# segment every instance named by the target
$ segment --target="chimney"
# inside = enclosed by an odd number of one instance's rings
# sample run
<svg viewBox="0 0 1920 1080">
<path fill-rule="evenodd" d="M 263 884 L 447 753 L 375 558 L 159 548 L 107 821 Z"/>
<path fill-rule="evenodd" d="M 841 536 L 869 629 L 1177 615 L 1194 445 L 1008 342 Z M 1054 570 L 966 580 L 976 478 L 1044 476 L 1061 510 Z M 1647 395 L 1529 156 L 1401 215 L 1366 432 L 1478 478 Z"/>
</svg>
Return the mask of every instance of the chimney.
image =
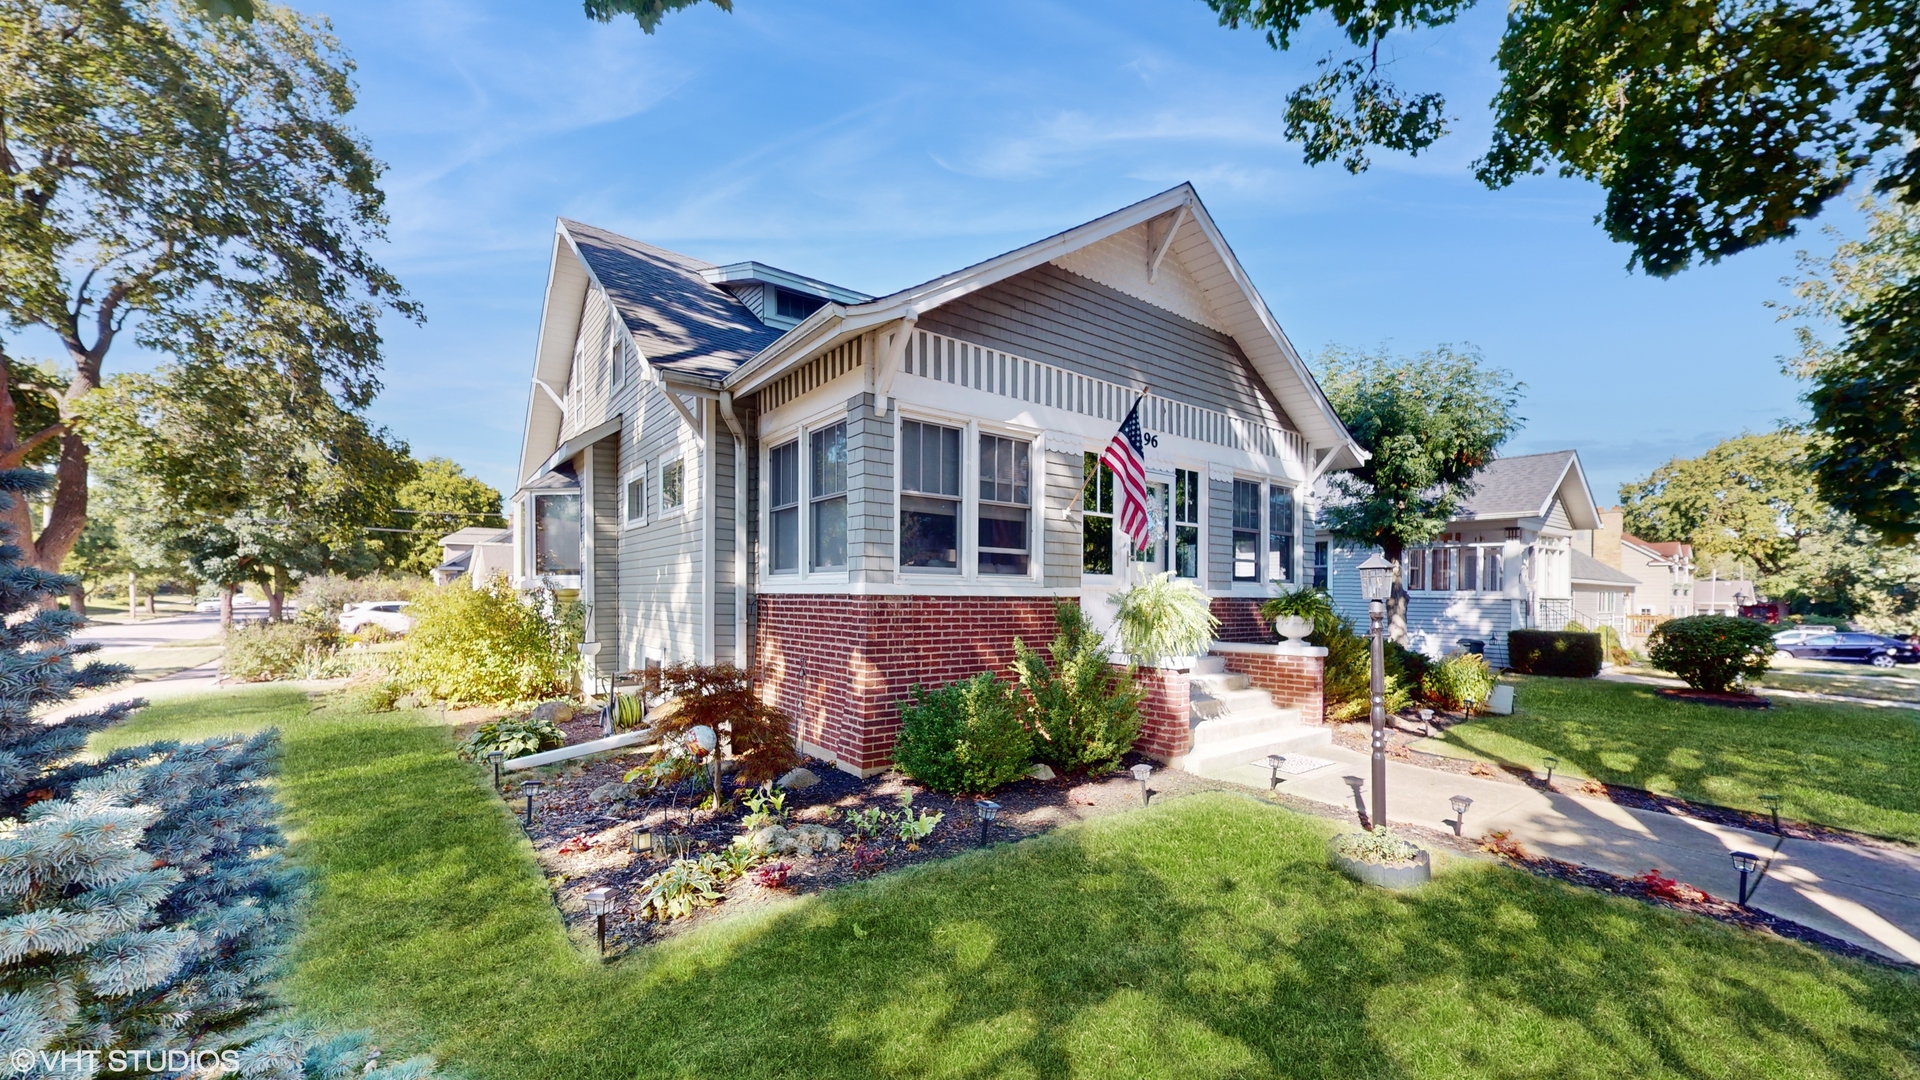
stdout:
<svg viewBox="0 0 1920 1080">
<path fill-rule="evenodd" d="M 1624 514 L 1622 508 L 1616 506 L 1600 510 L 1600 528 L 1593 533 L 1593 557 L 1602 564 L 1622 570 L 1622 540 Z"/>
</svg>

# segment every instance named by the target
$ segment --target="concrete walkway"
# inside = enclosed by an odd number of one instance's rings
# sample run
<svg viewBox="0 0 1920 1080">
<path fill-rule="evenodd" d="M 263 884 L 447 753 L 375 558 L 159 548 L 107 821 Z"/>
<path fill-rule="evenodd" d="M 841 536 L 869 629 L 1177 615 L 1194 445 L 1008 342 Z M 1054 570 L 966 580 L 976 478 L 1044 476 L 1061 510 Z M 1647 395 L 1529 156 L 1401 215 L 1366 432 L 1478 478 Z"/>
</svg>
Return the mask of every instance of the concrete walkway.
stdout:
<svg viewBox="0 0 1920 1080">
<path fill-rule="evenodd" d="M 1474 800 L 1464 819 L 1464 836 L 1475 837 L 1505 829 L 1529 851 L 1628 877 L 1654 869 L 1720 897 L 1737 898 L 1737 876 L 1729 856 L 1735 851 L 1751 852 L 1765 860 L 1749 905 L 1892 957 L 1920 964 L 1920 850 L 1858 843 L 1814 842 L 1731 828 L 1673 814 L 1628 808 L 1603 800 L 1544 791 L 1523 785 L 1388 762 L 1388 821 L 1450 831 L 1454 816 L 1449 799 L 1461 794 Z M 1371 766 L 1366 755 L 1335 746 L 1310 752 L 1335 764 L 1301 776 L 1282 774 L 1281 792 L 1358 812 L 1372 801 L 1365 785 Z M 1220 766 L 1205 775 L 1265 790 L 1270 771 L 1250 764 Z M 1348 783 L 1349 776 L 1362 782 L 1358 792 Z"/>
</svg>

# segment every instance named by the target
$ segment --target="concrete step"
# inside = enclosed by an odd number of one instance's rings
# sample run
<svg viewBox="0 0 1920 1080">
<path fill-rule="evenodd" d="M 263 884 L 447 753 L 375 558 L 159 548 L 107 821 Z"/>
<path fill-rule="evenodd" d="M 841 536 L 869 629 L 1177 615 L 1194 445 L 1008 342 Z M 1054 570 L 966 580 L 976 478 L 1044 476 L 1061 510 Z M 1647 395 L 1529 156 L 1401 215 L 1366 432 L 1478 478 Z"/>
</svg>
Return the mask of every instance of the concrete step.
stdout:
<svg viewBox="0 0 1920 1080">
<path fill-rule="evenodd" d="M 1193 772 L 1202 772 L 1260 759 L 1270 754 L 1311 753 L 1314 749 L 1331 746 L 1331 729 L 1325 726 L 1301 724 L 1283 724 L 1236 738 L 1196 745 L 1189 753 L 1170 762 L 1170 766 Z"/>
<path fill-rule="evenodd" d="M 1234 691 L 1243 690 L 1252 684 L 1250 677 L 1244 674 L 1234 673 L 1195 675 L 1190 678 L 1190 686 L 1193 690 L 1218 697 L 1221 691 Z"/>
<path fill-rule="evenodd" d="M 1225 658 L 1210 655 L 1197 658 L 1189 673 L 1193 675 L 1218 674 L 1226 673 Z"/>
<path fill-rule="evenodd" d="M 1217 717 L 1267 712 L 1274 707 L 1271 694 L 1264 690 L 1249 689 L 1222 692 L 1212 695 L 1195 693 L 1190 696 L 1190 718 L 1197 720 L 1209 720 Z"/>
<path fill-rule="evenodd" d="M 1230 741 L 1265 731 L 1301 725 L 1302 720 L 1297 710 L 1283 710 L 1270 707 L 1255 713 L 1232 714 L 1200 721 L 1190 726 L 1190 738 L 1194 747 Z"/>
</svg>

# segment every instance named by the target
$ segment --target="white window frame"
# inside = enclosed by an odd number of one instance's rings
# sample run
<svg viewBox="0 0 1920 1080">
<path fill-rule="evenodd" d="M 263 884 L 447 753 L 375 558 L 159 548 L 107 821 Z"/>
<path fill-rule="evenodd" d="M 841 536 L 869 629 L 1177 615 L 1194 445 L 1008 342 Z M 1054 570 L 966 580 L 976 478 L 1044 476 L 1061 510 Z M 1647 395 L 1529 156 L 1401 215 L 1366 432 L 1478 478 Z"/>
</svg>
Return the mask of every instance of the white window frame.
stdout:
<svg viewBox="0 0 1920 1080">
<path fill-rule="evenodd" d="M 664 520 L 688 513 L 694 501 L 694 485 L 688 463 L 691 455 L 684 444 L 674 449 L 662 453 L 658 459 L 657 470 L 660 508 L 658 519 Z M 666 499 L 666 479 L 669 467 L 677 462 L 681 467 L 681 503 L 669 507 Z"/>
<path fill-rule="evenodd" d="M 1166 520 L 1167 570 L 1175 572 L 1175 580 L 1193 581 L 1203 590 L 1209 589 L 1209 554 L 1211 471 L 1205 461 L 1191 463 L 1175 461 L 1167 476 L 1168 494 Z M 1177 522 L 1176 518 L 1178 474 L 1183 471 L 1196 476 L 1195 496 L 1197 504 L 1197 517 L 1194 523 Z M 1186 578 L 1180 577 L 1177 570 L 1177 529 L 1182 526 L 1193 527 L 1196 531 L 1196 545 L 1195 576 Z"/>
<path fill-rule="evenodd" d="M 973 552 L 969 566 L 980 581 L 1020 582 L 1036 580 L 1040 557 L 1040 508 L 1035 504 L 1043 501 L 1046 462 L 1039 434 L 1001 428 L 996 425 L 975 423 L 970 433 L 971 443 L 968 449 L 973 465 L 971 481 L 963 475 L 963 504 L 970 495 L 973 506 L 973 524 L 970 539 Z M 987 574 L 979 571 L 979 516 L 981 503 L 991 501 L 994 505 L 1014 506 L 1019 504 L 981 499 L 980 494 L 981 473 L 980 440 L 989 436 L 1027 445 L 1028 455 L 1027 547 L 1028 568 L 1024 574 Z"/>
<path fill-rule="evenodd" d="M 801 524 L 802 532 L 801 562 L 809 574 L 816 577 L 844 576 L 849 572 L 852 549 L 851 524 L 851 468 L 846 486 L 836 493 L 816 494 L 812 487 L 814 465 L 814 436 L 835 426 L 848 427 L 848 418 L 843 414 L 837 419 L 829 419 L 806 428 L 800 442 L 802 478 Z M 822 502 L 839 498 L 847 509 L 846 526 L 849 530 L 842 564 L 838 566 L 817 566 L 815 546 L 816 513 Z M 842 436 L 851 441 L 850 429 Z"/>
<path fill-rule="evenodd" d="M 1095 485 L 1083 471 L 1083 488 L 1080 495 L 1069 509 L 1080 513 L 1082 523 L 1080 532 L 1082 541 L 1081 576 L 1103 585 L 1115 581 L 1132 558 L 1133 552 L 1130 543 L 1123 549 L 1120 539 L 1122 535 L 1119 519 L 1122 496 L 1118 489 L 1118 476 L 1105 467 L 1101 459 L 1105 446 L 1094 448 L 1082 447 L 1082 463 L 1090 455 L 1094 460 L 1093 470 L 1096 475 L 1104 469 L 1114 480 L 1110 494 L 1109 512 L 1086 510 L 1087 494 L 1097 494 Z M 1086 568 L 1084 552 L 1086 529 L 1085 522 L 1089 516 L 1104 518 L 1110 521 L 1109 537 L 1111 570 L 1104 574 L 1090 571 Z"/>
<path fill-rule="evenodd" d="M 1403 558 L 1410 562 L 1415 557 L 1428 560 L 1423 570 L 1422 588 L 1408 588 L 1408 592 L 1425 595 L 1466 596 L 1504 596 L 1515 570 L 1504 557 L 1505 542 L 1501 541 L 1456 541 L 1446 540 L 1406 548 Z M 1466 575 L 1462 553 L 1468 552 L 1473 563 L 1476 586 L 1472 589 L 1435 589 L 1430 556 L 1431 552 L 1439 547 L 1451 550 L 1454 568 L 1449 577 L 1462 580 Z M 1502 555 L 1501 588 L 1488 589 L 1485 579 L 1486 554 L 1489 550 Z M 1410 565 L 1403 568 L 1403 579 L 1411 580 Z"/>
<path fill-rule="evenodd" d="M 805 447 L 804 432 L 797 428 L 785 434 L 761 440 L 760 457 L 760 571 L 764 578 L 779 581 L 800 580 L 806 573 L 804 518 L 806 476 L 804 467 Z M 772 564 L 773 538 L 772 470 L 771 466 L 773 451 L 792 444 L 795 454 L 795 503 L 781 508 L 793 510 L 795 517 L 796 562 L 792 569 L 775 569 Z"/>
<path fill-rule="evenodd" d="M 1260 516 L 1263 527 L 1260 533 L 1260 576 L 1258 584 L 1293 588 L 1298 586 L 1301 575 L 1300 561 L 1302 505 L 1299 493 L 1300 485 L 1284 478 L 1266 477 L 1261 484 Z M 1289 493 L 1292 509 L 1292 521 L 1288 522 L 1289 550 L 1287 554 L 1292 580 L 1282 581 L 1267 575 L 1273 553 L 1271 540 L 1275 532 L 1272 521 L 1272 491 L 1277 488 L 1284 489 Z"/>
<path fill-rule="evenodd" d="M 760 468 L 758 511 L 760 538 L 757 560 L 762 581 L 786 586 L 805 581 L 814 584 L 837 584 L 849 581 L 854 550 L 852 493 L 854 488 L 851 467 L 846 495 L 849 510 L 848 563 L 844 568 L 812 569 L 811 519 L 813 500 L 811 469 L 811 435 L 817 430 L 844 423 L 849 426 L 848 437 L 850 444 L 853 437 L 852 419 L 842 402 L 791 423 L 775 428 L 760 438 L 759 462 Z M 774 448 L 797 442 L 798 478 L 798 566 L 793 570 L 773 571 L 772 564 L 771 454 Z"/>
<path fill-rule="evenodd" d="M 648 472 L 646 464 L 643 462 L 623 475 L 620 490 L 622 527 L 628 529 L 641 527 L 647 524 L 648 520 L 646 503 L 647 489 L 646 481 Z M 634 514 L 630 501 L 632 483 L 639 481 L 641 488 L 641 502 L 638 515 Z"/>
<path fill-rule="evenodd" d="M 892 531 L 896 580 L 927 583 L 956 582 L 979 585 L 1027 586 L 1044 581 L 1045 566 L 1043 521 L 1046 459 L 1044 433 L 1038 429 L 997 422 L 983 422 L 976 417 L 948 413 L 900 402 L 894 411 L 893 440 L 895 451 L 893 474 L 894 505 Z M 902 542 L 900 512 L 902 506 L 904 469 L 900 467 L 898 448 L 904 444 L 904 424 L 909 421 L 957 429 L 961 432 L 960 486 L 955 569 L 911 568 L 901 565 Z M 984 433 L 1029 444 L 1028 570 L 1025 575 L 979 573 L 978 527 L 980 474 L 979 439 Z"/>
</svg>

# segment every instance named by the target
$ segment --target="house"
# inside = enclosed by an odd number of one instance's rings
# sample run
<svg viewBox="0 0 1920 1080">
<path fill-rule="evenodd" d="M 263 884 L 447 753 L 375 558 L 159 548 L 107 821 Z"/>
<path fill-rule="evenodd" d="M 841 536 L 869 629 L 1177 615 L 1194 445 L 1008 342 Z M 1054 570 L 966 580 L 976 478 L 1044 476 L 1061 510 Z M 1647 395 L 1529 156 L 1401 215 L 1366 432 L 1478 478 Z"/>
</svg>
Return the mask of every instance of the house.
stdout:
<svg viewBox="0 0 1920 1080">
<path fill-rule="evenodd" d="M 1659 621 L 1693 613 L 1693 554 L 1691 545 L 1681 542 L 1651 542 L 1624 531 L 1624 510 L 1616 506 L 1601 511 L 1602 527 L 1595 532 L 1591 553 L 1600 561 L 1633 577 L 1637 583 L 1629 603 L 1631 636 L 1642 637 Z"/>
<path fill-rule="evenodd" d="M 664 661 L 729 662 L 753 669 L 766 698 L 796 717 L 802 749 L 858 773 L 884 767 L 908 690 L 1009 666 L 1014 639 L 1050 640 L 1056 601 L 1077 600 L 1100 621 L 1109 618 L 1105 599 L 1146 569 L 1167 570 L 1205 589 L 1232 642 L 1270 642 L 1258 603 L 1297 582 L 1303 561 L 1302 497 L 1320 474 L 1363 458 L 1188 184 L 1059 234 L 880 298 L 754 261 L 718 266 L 577 222 L 557 224 L 513 508 L 516 580 L 578 591 L 601 674 Z M 1135 564 L 1116 522 L 1113 477 L 1095 462 L 1137 399 L 1145 431 L 1153 526 L 1145 564 Z M 1155 752 L 1175 759 L 1190 749 L 1186 675 L 1172 679 Z"/>
<path fill-rule="evenodd" d="M 1711 578 L 1694 583 L 1690 614 L 1740 616 L 1742 607 L 1763 603 L 1753 581 L 1745 579 L 1719 580 L 1716 572 Z"/>
<path fill-rule="evenodd" d="M 513 575 L 513 532 L 494 527 L 468 526 L 444 536 L 437 542 L 442 550 L 442 561 L 432 569 L 431 578 L 436 585 L 444 585 L 465 574 L 476 585 L 489 581 L 496 573 Z"/>
<path fill-rule="evenodd" d="M 1465 648 L 1482 648 L 1495 668 L 1507 664 L 1507 632 L 1520 628 L 1563 629 L 1570 623 L 1617 617 L 1633 587 L 1631 578 L 1598 562 L 1578 546 L 1601 522 L 1576 452 L 1564 451 L 1493 459 L 1474 475 L 1474 489 L 1432 544 L 1406 549 L 1401 578 L 1407 593 L 1408 646 L 1435 658 Z M 1340 543 L 1322 530 L 1315 543 L 1327 545 L 1327 588 L 1338 612 L 1362 628 L 1368 624 L 1367 606 L 1360 591 L 1357 568 L 1373 551 Z"/>
</svg>

